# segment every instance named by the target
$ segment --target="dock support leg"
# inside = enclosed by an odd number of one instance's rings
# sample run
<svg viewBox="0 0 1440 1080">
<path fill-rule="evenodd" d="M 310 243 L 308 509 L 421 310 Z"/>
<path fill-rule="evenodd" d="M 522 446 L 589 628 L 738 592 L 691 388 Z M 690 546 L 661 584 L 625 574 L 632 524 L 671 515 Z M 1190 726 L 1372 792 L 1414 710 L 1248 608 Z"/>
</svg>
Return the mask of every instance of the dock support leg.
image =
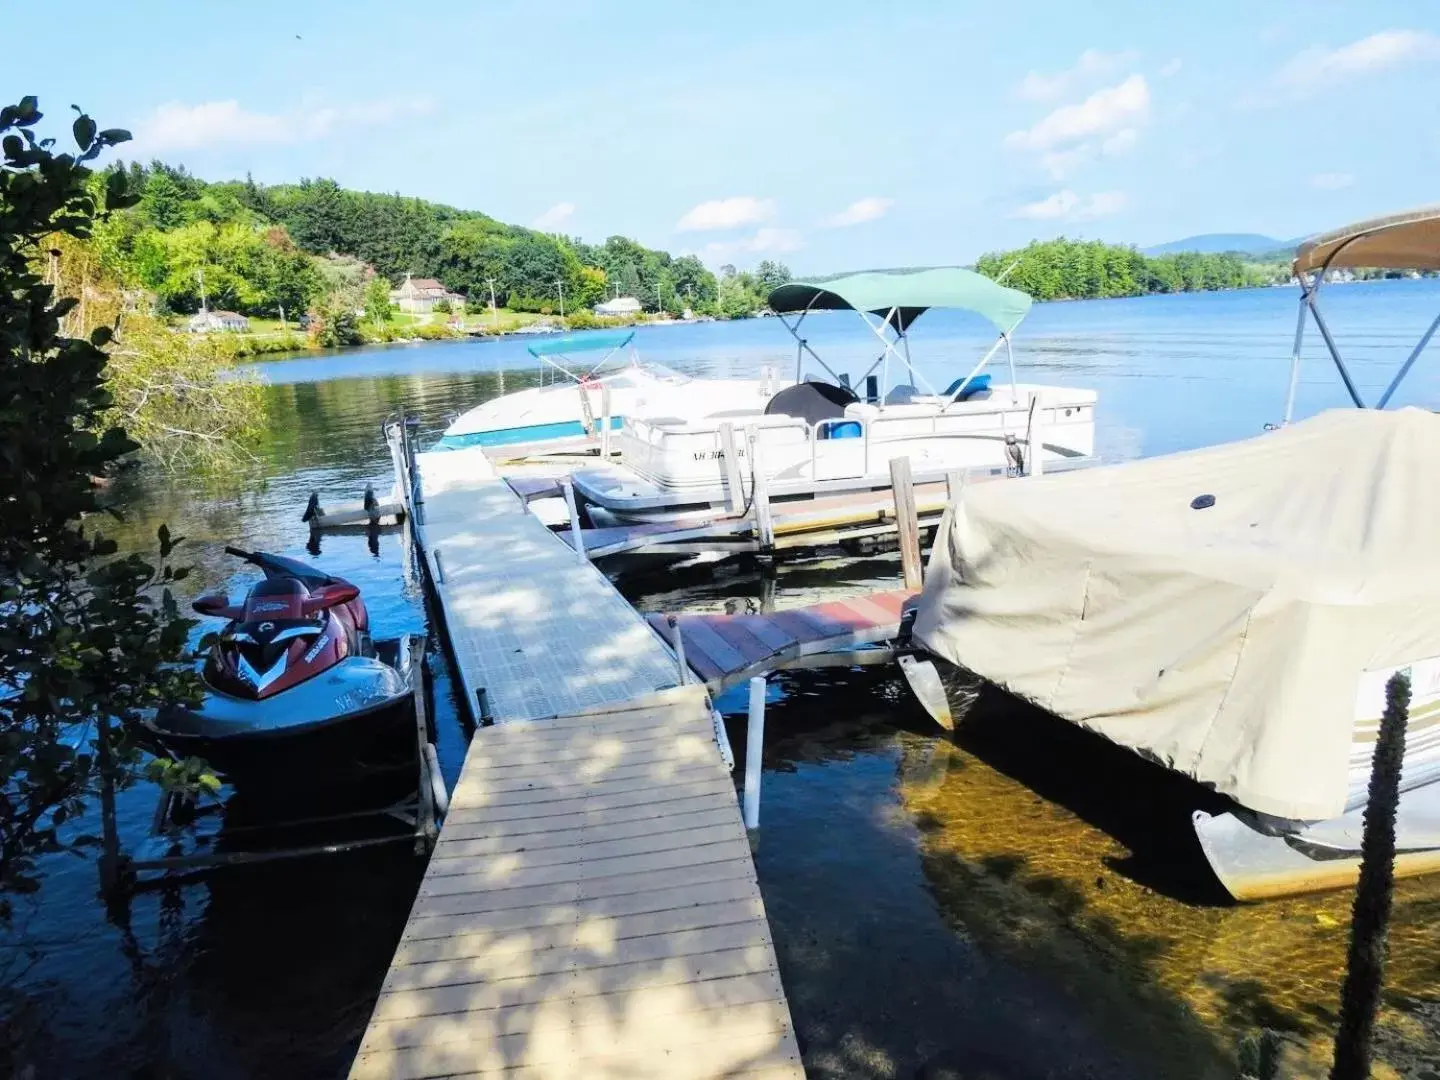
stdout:
<svg viewBox="0 0 1440 1080">
<path fill-rule="evenodd" d="M 743 820 L 748 831 L 758 829 L 766 694 L 766 679 L 762 676 L 752 677 L 749 683 L 748 719 L 743 797 Z"/>
<path fill-rule="evenodd" d="M 758 431 L 753 425 L 746 428 L 746 440 L 752 474 L 751 499 L 756 520 L 757 537 L 762 553 L 774 553 L 774 528 L 768 492 L 768 481 L 763 464 Z"/>
<path fill-rule="evenodd" d="M 602 414 L 600 447 L 602 461 L 608 463 L 611 458 L 611 443 L 612 405 L 610 388 L 602 383 L 601 390 Z"/>
<path fill-rule="evenodd" d="M 737 453 L 734 426 L 729 422 L 724 422 L 719 425 L 719 437 L 721 445 L 722 465 L 724 470 L 728 512 L 737 517 L 742 511 L 744 504 L 741 474 Z"/>
<path fill-rule="evenodd" d="M 907 590 L 919 590 L 923 582 L 919 532 L 911 465 L 908 456 L 890 460 L 890 469 L 904 585 Z"/>
<path fill-rule="evenodd" d="M 683 638 L 676 615 L 668 615 L 667 624 L 670 634 L 671 644 L 676 657 L 681 685 L 687 685 L 690 680 L 690 674 L 685 656 Z"/>
<path fill-rule="evenodd" d="M 588 554 L 583 533 L 581 529 L 579 515 L 572 482 L 568 476 L 562 482 L 562 488 L 569 515 L 571 539 L 580 562 L 588 562 Z"/>
</svg>

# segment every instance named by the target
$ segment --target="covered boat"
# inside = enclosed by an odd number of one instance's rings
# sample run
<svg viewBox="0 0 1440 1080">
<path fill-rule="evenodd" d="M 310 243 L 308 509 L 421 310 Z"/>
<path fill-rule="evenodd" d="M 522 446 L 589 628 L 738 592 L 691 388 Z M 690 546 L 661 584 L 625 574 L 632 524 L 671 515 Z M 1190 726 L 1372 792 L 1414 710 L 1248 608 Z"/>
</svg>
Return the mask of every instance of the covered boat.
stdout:
<svg viewBox="0 0 1440 1080">
<path fill-rule="evenodd" d="M 526 351 L 540 363 L 540 385 L 494 398 L 470 409 L 451 423 L 435 448 L 445 450 L 481 446 L 512 456 L 599 449 L 605 428 L 620 429 L 628 417 L 656 415 L 701 418 L 718 411 L 751 409 L 762 406 L 783 384 L 772 377 L 757 379 L 699 379 L 641 359 L 634 347 L 634 330 L 589 332 L 530 343 Z M 591 357 L 598 352 L 598 362 L 576 362 L 575 357 Z"/>
<path fill-rule="evenodd" d="M 889 461 L 909 457 L 918 483 L 938 479 L 955 469 L 993 476 L 1087 464 L 1093 454 L 1095 391 L 1017 382 L 1015 376 L 1011 337 L 1030 309 L 1031 297 L 967 269 L 945 267 L 920 270 L 869 271 L 816 282 L 791 282 L 772 290 L 767 302 L 796 341 L 795 384 L 745 410 L 717 410 L 702 418 L 656 412 L 631 416 L 614 440 L 622 461 L 575 473 L 575 492 L 604 516 L 623 521 L 672 520 L 717 512 L 731 503 L 723 427 L 728 424 L 736 435 L 736 457 L 746 459 L 736 471 L 749 499 L 758 457 L 772 502 L 808 500 L 818 495 L 873 491 L 890 486 Z M 911 361 L 908 331 L 932 307 L 965 310 L 985 318 L 998 334 L 986 352 L 938 388 Z M 839 373 L 813 349 L 800 330 L 810 313 L 823 310 L 853 310 L 878 340 L 882 350 L 865 371 Z M 1010 366 L 1009 384 L 994 382 L 985 367 L 1003 349 Z"/>
<path fill-rule="evenodd" d="M 1231 797 L 1243 809 L 1217 818 L 1196 814 L 1202 845 L 1226 888 L 1243 899 L 1351 880 L 1385 682 L 1397 670 L 1410 669 L 1414 693 L 1404 766 L 1399 870 L 1414 872 L 1440 867 L 1440 800 L 1428 786 L 1440 777 L 1440 490 L 1440 418 L 1425 410 L 1336 410 L 1247 441 L 1024 483 L 974 486 L 951 508 L 937 537 L 913 635 L 927 651 L 1047 710 Z"/>
</svg>

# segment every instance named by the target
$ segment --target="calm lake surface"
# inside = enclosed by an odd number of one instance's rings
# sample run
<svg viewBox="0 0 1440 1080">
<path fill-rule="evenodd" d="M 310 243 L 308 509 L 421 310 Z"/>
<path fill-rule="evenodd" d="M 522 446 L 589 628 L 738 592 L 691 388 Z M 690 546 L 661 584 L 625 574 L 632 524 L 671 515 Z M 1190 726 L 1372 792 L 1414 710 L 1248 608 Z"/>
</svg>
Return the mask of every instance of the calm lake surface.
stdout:
<svg viewBox="0 0 1440 1080">
<path fill-rule="evenodd" d="M 1188 833 L 1186 794 L 1155 768 L 1038 716 L 982 717 L 953 740 L 942 739 L 891 674 L 828 672 L 773 680 L 757 868 L 806 1065 L 812 1077 L 1225 1077 L 1238 1039 L 1263 1025 L 1288 1032 L 1296 1075 L 1323 1075 L 1343 967 L 1350 898 L 1345 892 L 1242 908 L 1224 903 Z M 424 868 L 405 844 L 356 854 L 224 871 L 136 895 L 126 913 L 105 912 L 91 861 L 52 858 L 41 893 L 21 900 L 0 954 L 0 1069 L 41 1077 L 339 1077 L 346 1073 Z M 473 403 L 536 381 L 523 339 L 374 348 L 265 363 L 272 428 L 255 475 L 208 483 L 187 476 L 136 479 L 126 492 L 128 542 L 146 545 L 161 520 L 184 536 L 195 588 L 244 589 L 250 578 L 220 551 L 227 542 L 309 558 L 362 586 L 378 636 L 431 629 L 422 594 L 406 572 L 400 537 L 326 537 L 319 556 L 307 556 L 300 514 L 312 489 L 335 503 L 390 486 L 380 423 L 399 409 L 422 417 L 427 438 Z M 1099 452 L 1116 461 L 1256 435 L 1283 413 L 1297 290 L 1273 290 L 1038 305 L 1015 339 L 1020 378 L 1097 388 Z M 758 610 L 762 602 L 790 607 L 895 584 L 897 559 L 820 557 L 782 565 L 768 581 L 755 566 L 737 563 L 620 580 L 625 593 L 644 610 Z M 1440 1077 L 1440 879 L 1398 886 L 1381 1055 L 1405 1077 Z M 1330 288 L 1325 311 L 1361 387 L 1373 398 L 1440 308 L 1440 281 L 1355 284 Z M 776 319 L 639 329 L 641 355 L 690 373 L 724 376 L 794 368 L 794 343 Z M 917 367 L 936 384 L 964 373 L 988 344 L 983 325 L 944 311 L 920 319 L 912 338 Z M 811 318 L 805 336 L 834 369 L 858 376 L 877 354 L 874 338 L 852 314 Z M 457 777 L 469 734 L 443 657 L 431 643 L 439 750 L 448 782 Z M 1347 400 L 1311 329 L 1296 412 L 1306 415 Z M 156 793 L 144 783 L 120 795 L 120 819 L 129 847 L 148 831 Z M 1440 407 L 1440 364 L 1419 364 L 1396 401 Z M 742 752 L 743 717 L 731 735 Z"/>
</svg>

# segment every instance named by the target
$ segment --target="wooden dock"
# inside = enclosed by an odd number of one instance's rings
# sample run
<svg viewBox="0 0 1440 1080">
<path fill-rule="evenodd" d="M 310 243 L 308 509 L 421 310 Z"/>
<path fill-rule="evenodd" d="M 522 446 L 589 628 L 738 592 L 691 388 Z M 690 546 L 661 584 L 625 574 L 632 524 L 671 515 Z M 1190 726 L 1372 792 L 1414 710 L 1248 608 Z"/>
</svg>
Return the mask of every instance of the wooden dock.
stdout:
<svg viewBox="0 0 1440 1080">
<path fill-rule="evenodd" d="M 716 746 L 710 698 L 701 684 L 682 685 L 674 654 L 602 575 L 534 517 L 478 450 L 419 455 L 412 520 L 441 609 L 465 696 L 483 725 L 475 734 L 442 831 L 352 1070 L 353 1077 L 495 1076 L 515 1080 L 573 1078 L 791 1078 L 804 1076 L 734 789 Z M 397 452 L 397 470 L 408 474 L 409 462 Z"/>
<path fill-rule="evenodd" d="M 688 666 L 717 694 L 756 675 L 786 668 L 865 665 L 890 662 L 904 609 L 916 599 L 910 590 L 901 589 L 796 609 L 745 615 L 699 614 L 674 617 L 656 613 L 647 617 L 657 632 L 668 636 L 678 630 Z"/>
</svg>

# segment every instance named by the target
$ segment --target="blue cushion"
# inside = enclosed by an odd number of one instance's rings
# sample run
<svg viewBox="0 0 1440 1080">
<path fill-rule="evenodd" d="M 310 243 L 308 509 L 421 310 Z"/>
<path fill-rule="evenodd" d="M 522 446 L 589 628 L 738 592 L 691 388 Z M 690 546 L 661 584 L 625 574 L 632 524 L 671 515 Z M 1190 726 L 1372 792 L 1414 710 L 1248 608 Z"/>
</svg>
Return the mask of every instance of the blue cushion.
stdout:
<svg viewBox="0 0 1440 1080">
<path fill-rule="evenodd" d="M 816 436 L 820 439 L 842 439 L 861 438 L 863 434 L 863 427 L 860 421 L 848 420 L 850 421 L 830 421 L 819 425 Z"/>
<path fill-rule="evenodd" d="M 969 382 L 959 400 L 963 401 L 978 393 L 989 390 L 991 383 L 991 374 L 983 373 L 976 376 Z M 944 396 L 948 397 L 954 395 L 956 391 L 964 381 L 964 376 L 953 382 L 946 390 Z"/>
</svg>

